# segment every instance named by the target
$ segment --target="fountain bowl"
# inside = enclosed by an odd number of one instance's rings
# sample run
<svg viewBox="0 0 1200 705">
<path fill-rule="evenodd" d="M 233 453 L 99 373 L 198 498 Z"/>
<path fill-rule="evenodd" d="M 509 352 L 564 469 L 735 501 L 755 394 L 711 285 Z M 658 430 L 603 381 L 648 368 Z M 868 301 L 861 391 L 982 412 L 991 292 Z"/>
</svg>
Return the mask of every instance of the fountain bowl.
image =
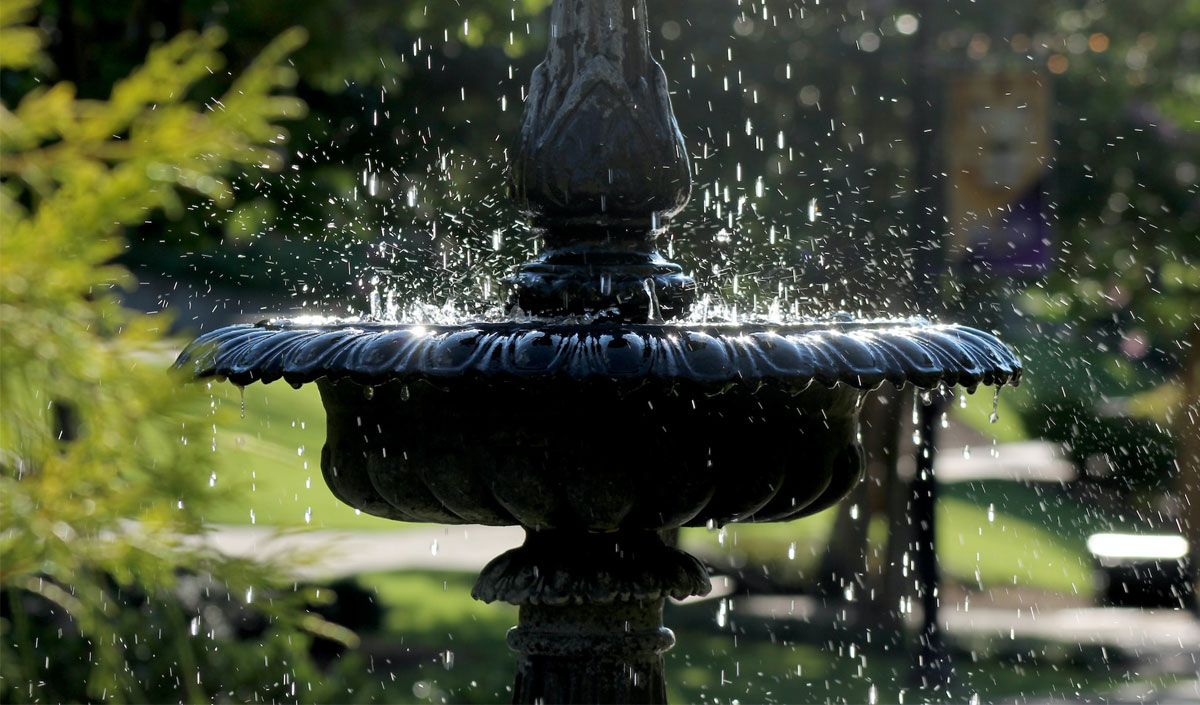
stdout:
<svg viewBox="0 0 1200 705">
<path fill-rule="evenodd" d="M 586 326 L 531 322 L 418 325 L 353 322 L 319 325 L 279 320 L 225 328 L 199 337 L 175 363 L 198 378 L 222 377 L 240 385 L 282 379 L 294 385 L 317 382 L 327 413 L 327 440 L 321 457 L 324 479 L 338 499 L 364 512 L 397 520 L 453 524 L 520 525 L 529 529 L 605 532 L 790 520 L 830 507 L 853 487 L 863 471 L 856 421 L 863 394 L 885 383 L 924 387 L 1016 384 L 1021 364 L 997 338 L 974 329 L 915 320 L 825 321 L 780 325 L 609 324 Z"/>
</svg>

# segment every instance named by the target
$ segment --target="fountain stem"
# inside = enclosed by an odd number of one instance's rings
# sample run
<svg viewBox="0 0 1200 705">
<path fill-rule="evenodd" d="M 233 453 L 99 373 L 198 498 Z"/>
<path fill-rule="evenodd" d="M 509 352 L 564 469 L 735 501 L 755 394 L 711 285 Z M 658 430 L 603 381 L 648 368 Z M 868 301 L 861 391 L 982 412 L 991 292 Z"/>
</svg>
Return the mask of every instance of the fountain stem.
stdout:
<svg viewBox="0 0 1200 705">
<path fill-rule="evenodd" d="M 556 529 L 528 531 L 525 544 L 494 559 L 482 572 L 472 596 L 486 602 L 501 601 L 520 606 L 519 625 L 508 632 L 508 644 L 519 653 L 514 703 L 662 703 L 666 701 L 663 655 L 675 642 L 673 634 L 663 626 L 662 613 L 666 597 L 682 598 L 706 593 L 712 588 L 704 567 L 693 557 L 666 544 L 658 532 L 631 530 L 603 533 Z"/>
<path fill-rule="evenodd" d="M 642 282 L 651 280 L 665 316 L 682 315 L 694 300 L 695 284 L 677 266 L 658 256 L 652 241 L 691 197 L 690 161 L 671 104 L 665 75 L 650 53 L 644 0 L 556 0 L 551 11 L 551 36 L 545 61 L 533 73 L 521 134 L 510 162 L 509 193 L 546 245 L 548 251 L 507 281 L 513 292 L 509 306 L 539 316 L 594 314 L 599 318 L 645 322 L 649 312 Z"/>
<path fill-rule="evenodd" d="M 524 605 L 520 607 L 519 625 L 508 632 L 508 643 L 519 655 L 513 702 L 518 703 L 666 703 L 663 653 L 675 644 L 674 634 L 662 625 L 663 599 L 598 605 L 588 604 L 561 606 Z"/>
</svg>

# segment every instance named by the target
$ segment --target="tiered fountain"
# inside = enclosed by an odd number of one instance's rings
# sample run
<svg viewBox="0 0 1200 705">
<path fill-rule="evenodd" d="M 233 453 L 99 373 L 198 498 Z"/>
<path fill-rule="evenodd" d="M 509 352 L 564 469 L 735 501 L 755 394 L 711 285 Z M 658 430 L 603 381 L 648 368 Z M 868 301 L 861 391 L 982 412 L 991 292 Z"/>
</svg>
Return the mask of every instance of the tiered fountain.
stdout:
<svg viewBox="0 0 1200 705">
<path fill-rule="evenodd" d="M 855 429 L 862 395 L 885 382 L 922 387 L 1017 383 L 1021 364 L 998 339 L 970 328 L 913 321 L 813 320 L 786 325 L 680 323 L 695 298 L 695 282 L 656 252 L 654 241 L 690 197 L 690 164 L 660 66 L 650 57 L 644 0 L 554 0 L 548 56 L 533 76 L 521 135 L 509 171 L 511 192 L 547 248 L 510 278 L 512 321 L 413 326 L 356 320 L 315 326 L 281 320 L 224 328 L 198 338 L 176 362 L 197 377 L 219 377 L 243 385 L 258 381 L 317 382 L 329 417 L 321 469 L 337 498 L 363 511 L 399 521 L 523 526 L 527 541 L 488 564 L 472 593 L 478 599 L 520 605 L 519 623 L 507 641 L 519 654 L 515 702 L 661 702 L 666 699 L 662 655 L 675 640 L 661 622 L 664 600 L 708 593 L 709 577 L 697 559 L 664 543 L 659 533 L 679 527 L 792 520 L 837 503 L 859 479 L 863 464 Z"/>
</svg>

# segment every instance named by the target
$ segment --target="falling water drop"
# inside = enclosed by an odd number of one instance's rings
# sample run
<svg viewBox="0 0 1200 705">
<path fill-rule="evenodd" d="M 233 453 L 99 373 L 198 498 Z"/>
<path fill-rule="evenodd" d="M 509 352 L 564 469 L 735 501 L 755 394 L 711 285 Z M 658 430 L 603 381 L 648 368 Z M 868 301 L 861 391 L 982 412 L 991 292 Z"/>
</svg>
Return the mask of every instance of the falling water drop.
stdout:
<svg viewBox="0 0 1200 705">
<path fill-rule="evenodd" d="M 246 414 L 245 391 L 245 387 L 242 385 L 236 385 L 239 391 L 240 399 L 240 410 L 241 418 L 245 419 Z"/>
<path fill-rule="evenodd" d="M 787 554 L 789 560 L 795 560 L 797 544 L 793 540 L 789 545 L 788 549 Z"/>
<path fill-rule="evenodd" d="M 944 429 L 949 427 L 948 416 L 947 412 L 943 411 L 940 418 L 940 426 Z"/>
<path fill-rule="evenodd" d="M 960 389 L 959 398 L 959 407 L 963 409 L 967 408 L 967 397 L 966 393 L 964 389 Z"/>
<path fill-rule="evenodd" d="M 987 519 L 989 523 L 994 523 L 995 519 L 995 508 L 994 504 L 989 504 L 987 511 Z"/>
<path fill-rule="evenodd" d="M 439 549 L 439 545 L 436 539 L 431 542 L 430 551 L 431 555 L 435 556 L 438 555 Z"/>
<path fill-rule="evenodd" d="M 375 388 L 372 386 L 366 386 L 363 390 L 363 394 L 365 399 L 370 400 L 374 398 L 375 394 Z"/>
<path fill-rule="evenodd" d="M 1000 392 L 1000 387 L 997 386 L 994 393 L 992 410 L 988 421 L 993 424 L 997 422 L 999 418 L 998 413 L 998 404 Z"/>
<path fill-rule="evenodd" d="M 648 301 L 648 323 L 661 323 L 663 320 L 661 315 L 653 279 L 648 278 L 643 281 L 643 287 L 646 293 Z"/>
<path fill-rule="evenodd" d="M 403 401 L 408 401 L 411 397 L 411 393 L 409 389 L 408 385 L 402 385 L 400 392 L 400 399 Z"/>
<path fill-rule="evenodd" d="M 454 654 L 452 650 L 447 650 L 441 654 L 443 667 L 447 670 L 451 670 L 454 665 Z"/>
</svg>

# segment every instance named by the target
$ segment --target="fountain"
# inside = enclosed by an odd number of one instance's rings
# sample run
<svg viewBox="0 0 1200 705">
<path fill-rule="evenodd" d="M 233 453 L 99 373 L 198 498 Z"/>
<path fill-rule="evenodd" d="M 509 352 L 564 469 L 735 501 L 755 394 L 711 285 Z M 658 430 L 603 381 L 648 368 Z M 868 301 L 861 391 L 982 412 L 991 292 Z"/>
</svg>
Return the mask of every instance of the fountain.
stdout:
<svg viewBox="0 0 1200 705">
<path fill-rule="evenodd" d="M 175 363 L 198 378 L 225 378 L 239 385 L 283 379 L 294 385 L 317 382 L 329 418 L 321 470 L 338 499 L 365 512 L 401 521 L 523 526 L 527 541 L 486 565 L 473 592 L 475 599 L 519 605 L 519 622 L 507 639 L 519 655 L 514 702 L 664 702 L 663 654 L 675 640 L 662 621 L 663 601 L 708 593 L 711 584 L 703 565 L 662 538 L 677 527 L 788 521 L 834 505 L 859 480 L 863 465 L 855 428 L 863 394 L 885 382 L 927 388 L 1016 384 L 1021 364 L 998 339 L 971 328 L 912 320 L 856 321 L 846 315 L 782 325 L 686 322 L 697 288 L 681 268 L 658 255 L 654 242 L 691 195 L 690 162 L 671 108 L 663 69 L 650 57 L 644 0 L 554 0 L 548 56 L 533 74 L 522 131 L 510 165 L 510 191 L 547 247 L 509 279 L 511 320 L 423 326 L 354 320 L 319 325 L 283 320 L 233 326 L 200 336 Z"/>
</svg>

